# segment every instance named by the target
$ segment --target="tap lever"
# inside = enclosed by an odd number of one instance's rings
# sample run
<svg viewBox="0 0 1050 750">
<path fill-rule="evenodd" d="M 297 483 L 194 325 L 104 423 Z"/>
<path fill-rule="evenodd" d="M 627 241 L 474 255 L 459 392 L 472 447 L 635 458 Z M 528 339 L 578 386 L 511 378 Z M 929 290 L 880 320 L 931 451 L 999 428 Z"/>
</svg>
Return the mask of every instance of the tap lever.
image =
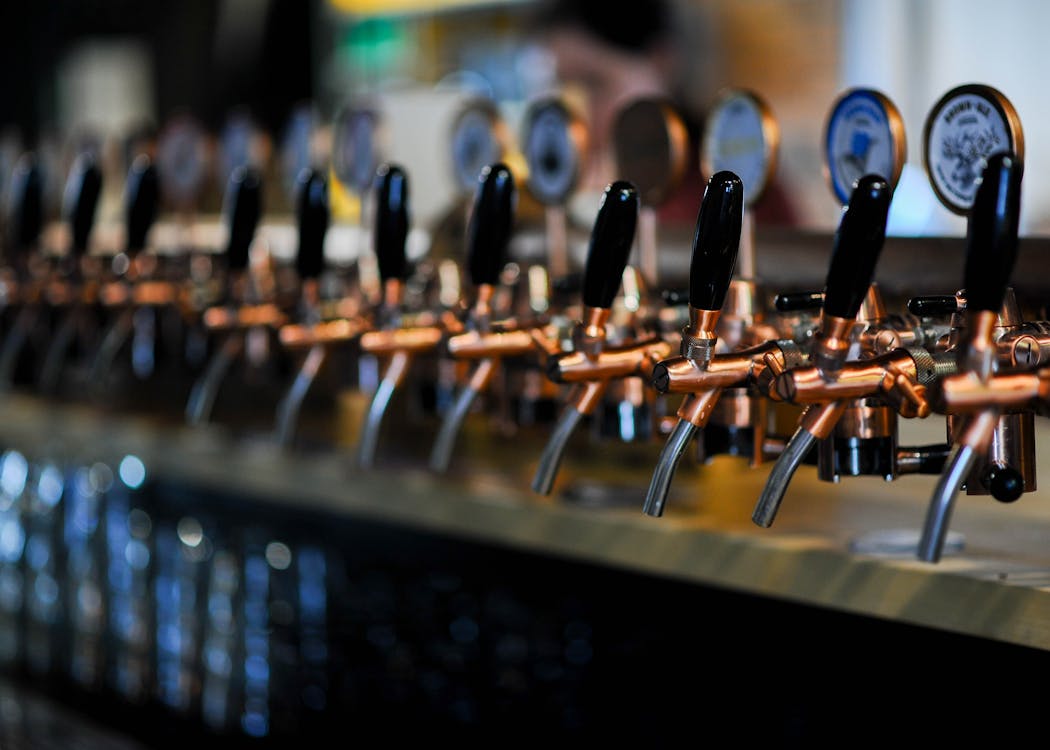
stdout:
<svg viewBox="0 0 1050 750">
<path fill-rule="evenodd" d="M 22 265 L 25 261 L 27 252 L 36 245 L 42 232 L 44 219 L 43 204 L 43 180 L 36 156 L 30 152 L 20 159 L 12 173 L 10 201 L 7 214 L 9 244 L 16 255 L 8 260 Z"/>
<path fill-rule="evenodd" d="M 382 164 L 377 171 L 376 186 L 377 199 L 376 204 L 374 248 L 380 277 L 385 284 L 389 281 L 403 281 L 407 275 L 407 269 L 405 248 L 409 229 L 409 187 L 406 173 L 400 166 L 393 164 Z"/>
<path fill-rule="evenodd" d="M 477 287 L 484 285 L 492 287 L 497 286 L 506 258 L 506 254 L 512 232 L 517 196 L 513 173 L 504 163 L 496 163 L 482 168 L 468 232 L 467 263 L 472 283 Z"/>
<path fill-rule="evenodd" d="M 296 269 L 301 280 L 317 280 L 323 272 L 325 263 L 324 248 L 325 238 L 329 223 L 328 184 L 323 173 L 310 169 L 305 169 L 298 175 L 298 190 L 296 208 L 296 215 L 298 226 L 298 248 L 296 256 Z"/>
<path fill-rule="evenodd" d="M 689 302 L 691 307 L 701 310 L 721 310 L 735 267 L 740 241 L 744 197 L 743 183 L 735 173 L 724 170 L 712 175 L 707 184 L 696 221 L 690 265 L 689 288 Z"/>
<path fill-rule="evenodd" d="M 851 320 L 855 318 L 873 280 L 875 268 L 884 243 L 887 217 L 891 198 L 891 188 L 884 178 L 874 175 L 867 175 L 858 180 L 835 235 L 831 260 L 826 280 L 823 308 L 824 314 Z"/>
<path fill-rule="evenodd" d="M 262 210 L 262 182 L 258 169 L 248 165 L 242 165 L 235 168 L 231 173 L 224 198 L 224 212 L 228 227 L 228 238 L 225 251 L 227 269 L 232 272 L 242 272 L 249 266 L 249 250 L 253 241 Z"/>
<path fill-rule="evenodd" d="M 1018 252 L 1018 232 L 1023 164 L 1015 155 L 1003 152 L 990 156 L 977 189 L 968 225 L 967 248 L 964 277 L 967 310 L 998 313 L 1002 305 Z"/>
<path fill-rule="evenodd" d="M 159 209 L 160 189 L 159 180 L 156 167 L 147 155 L 139 154 L 133 161 L 127 179 L 125 194 L 126 240 L 126 250 L 129 256 L 137 255 L 145 248 L 149 231 L 153 225 Z"/>
<path fill-rule="evenodd" d="M 583 303 L 586 307 L 609 310 L 621 285 L 623 275 L 634 240 L 638 217 L 639 200 L 637 189 L 629 182 L 621 180 L 612 183 L 605 188 L 591 235 L 585 267 L 582 291 Z"/>
<path fill-rule="evenodd" d="M 82 153 L 77 158 L 72 167 L 64 189 L 64 213 L 69 221 L 72 235 L 71 254 L 74 258 L 78 259 L 87 253 L 90 234 L 94 225 L 96 211 L 101 193 L 102 183 L 102 173 L 94 157 L 87 153 Z"/>
</svg>

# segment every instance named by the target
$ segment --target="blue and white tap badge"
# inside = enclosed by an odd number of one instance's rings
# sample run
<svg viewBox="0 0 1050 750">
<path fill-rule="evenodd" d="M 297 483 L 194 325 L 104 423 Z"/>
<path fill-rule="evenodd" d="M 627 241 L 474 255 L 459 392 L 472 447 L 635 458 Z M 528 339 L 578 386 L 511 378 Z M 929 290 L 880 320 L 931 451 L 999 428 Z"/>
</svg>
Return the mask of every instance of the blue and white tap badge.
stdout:
<svg viewBox="0 0 1050 750">
<path fill-rule="evenodd" d="M 884 95 L 869 89 L 853 89 L 842 95 L 833 108 L 827 122 L 825 142 L 825 156 L 830 185 L 837 199 L 844 205 L 848 203 L 855 183 L 864 175 L 875 174 L 886 179 L 891 185 L 895 184 L 903 167 L 905 152 L 903 124 L 895 106 Z"/>
<path fill-rule="evenodd" d="M 988 156 L 1003 151 L 1012 151 L 1022 158 L 1023 141 L 1019 121 L 1011 104 L 1003 95 L 991 87 L 979 85 L 966 85 L 949 91 L 930 112 L 926 123 L 925 154 L 926 168 L 934 191 L 945 206 L 956 213 L 968 213 L 975 198 L 978 179 Z"/>
</svg>

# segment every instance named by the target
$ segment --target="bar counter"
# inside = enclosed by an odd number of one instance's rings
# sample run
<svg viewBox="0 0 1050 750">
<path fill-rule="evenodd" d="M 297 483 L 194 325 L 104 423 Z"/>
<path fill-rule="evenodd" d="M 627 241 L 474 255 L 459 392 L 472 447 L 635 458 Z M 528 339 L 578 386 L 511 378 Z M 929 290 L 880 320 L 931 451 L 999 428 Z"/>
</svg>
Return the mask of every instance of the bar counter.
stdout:
<svg viewBox="0 0 1050 750">
<path fill-rule="evenodd" d="M 742 458 L 718 457 L 706 465 L 682 461 L 663 518 L 643 516 L 641 505 L 659 445 L 595 444 L 584 436 L 568 449 L 554 493 L 546 498 L 528 490 L 542 443 L 520 435 L 513 438 L 486 436 L 480 418 L 468 423 L 447 477 L 428 472 L 423 455 L 431 435 L 391 436 L 373 471 L 356 470 L 350 446 L 319 450 L 280 450 L 264 436 L 235 435 L 219 426 L 190 428 L 78 406 L 47 403 L 28 396 L 5 396 L 0 441 L 29 455 L 45 453 L 87 460 L 115 460 L 129 452 L 141 457 L 152 479 L 242 496 L 292 512 L 329 514 L 655 576 L 1050 651 L 1050 509 L 1043 489 L 1027 494 L 1011 505 L 960 494 L 952 524 L 953 539 L 939 564 L 917 561 L 913 548 L 937 477 L 913 475 L 887 482 L 877 478 L 845 478 L 838 484 L 817 481 L 814 466 L 802 466 L 787 492 L 781 512 L 771 529 L 757 528 L 749 518 L 772 462 L 750 469 Z M 920 440 L 941 437 L 942 424 L 936 418 L 903 424 Z M 1050 434 L 1043 420 L 1037 420 L 1039 468 L 1050 465 Z"/>
</svg>

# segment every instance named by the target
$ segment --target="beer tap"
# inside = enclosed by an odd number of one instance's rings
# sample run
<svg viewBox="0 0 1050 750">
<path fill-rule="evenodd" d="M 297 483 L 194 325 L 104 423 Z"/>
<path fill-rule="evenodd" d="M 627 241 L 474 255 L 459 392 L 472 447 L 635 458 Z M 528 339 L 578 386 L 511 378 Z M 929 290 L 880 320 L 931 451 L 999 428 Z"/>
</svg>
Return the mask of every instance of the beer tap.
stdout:
<svg viewBox="0 0 1050 750">
<path fill-rule="evenodd" d="M 677 413 L 678 421 L 662 451 L 648 490 L 643 509 L 647 515 L 661 516 L 674 472 L 685 449 L 696 433 L 706 425 L 723 390 L 727 387 L 745 387 L 765 366 L 765 356 L 781 356 L 781 366 L 793 365 L 799 359 L 796 346 L 773 341 L 745 351 L 716 354 L 719 318 L 732 277 L 739 249 L 744 199 L 744 185 L 735 173 L 725 170 L 716 173 L 708 180 L 696 223 L 689 274 L 689 323 L 683 331 L 679 356 L 661 361 L 652 370 L 652 384 L 659 393 L 686 393 Z"/>
<path fill-rule="evenodd" d="M 629 181 L 621 180 L 612 183 L 605 189 L 591 236 L 583 282 L 583 312 L 574 330 L 572 350 L 555 354 L 548 359 L 547 374 L 552 381 L 573 387 L 552 434 L 543 451 L 531 487 L 543 495 L 551 492 L 566 446 L 576 427 L 584 418 L 593 414 L 611 381 L 629 378 L 649 378 L 653 365 L 670 354 L 671 345 L 660 336 L 644 336 L 637 340 L 614 346 L 607 342 L 607 327 L 614 299 L 621 285 L 635 233 L 639 203 L 639 193 Z"/>
<path fill-rule="evenodd" d="M 149 235 L 158 214 L 160 198 L 160 186 L 158 170 L 150 157 L 140 153 L 132 162 L 125 190 L 126 230 L 124 251 L 112 259 L 115 278 L 103 286 L 101 301 L 104 308 L 116 310 L 116 316 L 104 332 L 98 349 L 90 365 L 87 384 L 101 394 L 116 357 L 133 334 L 131 365 L 136 376 L 144 380 L 152 374 L 155 366 L 154 351 L 157 334 L 157 316 L 160 308 L 181 303 L 180 289 L 177 284 L 158 278 L 157 269 L 160 261 L 157 255 L 145 252 Z"/>
<path fill-rule="evenodd" d="M 493 297 L 506 261 L 507 248 L 511 238 L 516 198 L 513 181 L 509 174 L 507 188 L 492 196 L 499 199 L 498 203 L 479 202 L 475 209 L 467 249 L 467 264 L 475 294 L 475 302 L 466 319 L 466 330 L 449 338 L 446 349 L 453 360 L 477 362 L 466 381 L 445 415 L 430 454 L 429 467 L 436 472 L 446 472 L 461 427 L 477 398 L 490 387 L 503 358 L 523 356 L 536 350 L 536 337 L 542 337 L 540 321 L 496 320 L 492 306 Z"/>
<path fill-rule="evenodd" d="M 279 407 L 276 429 L 277 443 L 283 446 L 290 444 L 301 403 L 328 356 L 331 347 L 353 341 L 368 329 L 399 324 L 404 284 L 407 275 L 405 247 L 409 229 L 409 192 L 407 175 L 401 166 L 387 163 L 379 166 L 375 181 L 376 204 L 373 236 L 375 257 L 382 286 L 382 296 L 370 320 L 367 315 L 286 325 L 281 328 L 280 336 L 283 346 L 294 349 L 309 347 L 309 351 Z"/>
<path fill-rule="evenodd" d="M 392 396 L 404 381 L 413 357 L 435 351 L 447 335 L 462 333 L 466 327 L 485 332 L 489 331 L 493 313 L 493 300 L 504 259 L 504 249 L 509 241 L 516 201 L 516 188 L 513 174 L 508 166 L 498 162 L 484 167 L 478 177 L 475 198 L 468 231 L 468 270 L 475 287 L 475 303 L 466 314 L 466 323 L 448 315 L 424 325 L 396 325 L 364 334 L 361 339 L 361 350 L 372 354 L 390 356 L 384 374 L 371 400 L 358 448 L 358 465 L 363 468 L 371 468 L 374 462 L 382 421 Z M 483 361 L 453 407 L 464 412 L 459 418 L 452 413 L 446 418 L 445 437 L 439 437 L 435 447 L 450 454 L 458 427 L 477 394 L 484 389 L 495 365 Z"/>
<path fill-rule="evenodd" d="M 738 176 L 745 188 L 739 247 L 735 270 L 728 287 L 718 323 L 719 354 L 765 345 L 769 342 L 804 336 L 809 332 L 800 326 L 791 336 L 769 322 L 764 300 L 766 296 L 757 272 L 755 245 L 755 207 L 760 204 L 775 173 L 780 141 L 779 126 L 768 103 L 755 92 L 745 89 L 728 88 L 720 93 L 705 122 L 700 161 L 702 172 L 708 176 L 726 170 Z M 768 400 L 748 384 L 721 391 L 699 436 L 698 445 L 701 461 L 706 461 L 720 454 L 747 456 L 752 466 L 763 462 L 766 452 L 776 452 L 784 440 L 769 433 Z"/>
<path fill-rule="evenodd" d="M 287 348 L 297 348 L 295 344 L 306 343 L 310 348 L 293 381 L 278 404 L 275 433 L 278 444 L 284 446 L 290 443 L 302 400 L 326 359 L 327 351 L 324 343 L 326 328 L 320 329 L 321 335 L 314 338 L 323 322 L 322 301 L 320 279 L 325 269 L 324 243 L 330 220 L 328 185 L 327 180 L 321 172 L 308 168 L 300 173 L 296 210 L 298 229 L 298 249 L 294 260 L 299 281 L 298 322 L 294 328 L 281 327 L 281 341 Z"/>
<path fill-rule="evenodd" d="M 231 170 L 224 199 L 224 211 L 228 236 L 223 256 L 225 260 L 224 297 L 223 304 L 205 310 L 202 317 L 203 328 L 212 333 L 225 333 L 224 338 L 210 358 L 202 374 L 192 387 L 185 411 L 186 423 L 194 427 L 210 419 L 217 394 L 231 366 L 243 353 L 248 332 L 254 329 L 275 331 L 284 321 L 286 316 L 275 304 L 260 301 L 251 294 L 250 253 L 262 211 L 262 181 L 259 170 L 243 164 Z"/>
<path fill-rule="evenodd" d="M 90 352 L 97 329 L 97 308 L 106 292 L 108 277 L 100 269 L 101 259 L 92 258 L 88 251 L 88 242 L 94 226 L 96 210 L 102 187 L 102 176 L 93 156 L 83 154 L 75 163 L 66 186 L 65 196 L 68 201 L 73 194 L 70 216 L 72 235 L 69 276 L 73 283 L 69 285 L 68 294 L 59 294 L 63 299 L 56 301 L 63 309 L 44 356 L 37 382 L 38 389 L 44 393 L 54 393 L 71 346 L 78 337 L 82 338 L 82 348 Z"/>
<path fill-rule="evenodd" d="M 1008 151 L 989 156 L 977 188 L 968 225 L 966 268 L 964 273 L 965 321 L 962 339 L 956 348 L 958 373 L 939 382 L 929 396 L 936 410 L 949 416 L 953 442 L 951 453 L 930 500 L 918 548 L 919 560 L 936 563 L 941 557 L 957 493 L 964 485 L 971 494 L 989 493 L 1006 503 L 1035 488 L 1031 402 L 1044 397 L 1047 382 L 1043 367 L 1038 373 L 1019 373 L 1000 368 L 1000 348 L 996 337 L 1001 333 L 1010 275 L 1017 255 L 1022 172 L 1022 160 Z M 1011 345 L 1009 356 L 1016 368 L 1017 361 Z"/>
<path fill-rule="evenodd" d="M 825 287 L 821 324 L 811 346 L 809 361 L 819 379 L 826 383 L 837 383 L 853 346 L 858 313 L 871 285 L 878 257 L 882 249 L 891 194 L 890 182 L 881 176 L 870 174 L 858 179 L 837 230 Z M 752 517 L 756 524 L 767 528 L 772 524 L 790 480 L 805 457 L 818 441 L 829 436 L 846 409 L 847 401 L 829 393 L 827 397 L 806 407 L 800 416 L 797 428 L 771 470 Z M 790 375 L 798 370 L 794 369 L 777 375 Z"/>
</svg>

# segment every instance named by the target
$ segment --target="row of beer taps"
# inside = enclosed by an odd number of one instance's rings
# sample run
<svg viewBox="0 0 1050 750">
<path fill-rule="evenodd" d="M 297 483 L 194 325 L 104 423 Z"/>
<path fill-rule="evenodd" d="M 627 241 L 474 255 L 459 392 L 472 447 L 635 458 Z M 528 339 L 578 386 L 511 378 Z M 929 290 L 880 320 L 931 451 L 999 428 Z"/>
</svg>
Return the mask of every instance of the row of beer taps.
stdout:
<svg viewBox="0 0 1050 750">
<path fill-rule="evenodd" d="M 29 361 L 38 391 L 54 395 L 64 381 L 74 389 L 104 389 L 118 357 L 126 350 L 135 376 L 145 380 L 157 366 L 159 332 L 170 315 L 203 331 L 211 347 L 186 400 L 184 422 L 195 427 L 210 421 L 218 393 L 237 361 L 251 356 L 261 337 L 290 355 L 296 366 L 275 411 L 274 436 L 280 446 L 292 445 L 305 398 L 334 351 L 351 347 L 360 359 L 381 365 L 358 435 L 354 461 L 361 470 L 375 466 L 390 405 L 419 359 L 443 362 L 452 394 L 443 407 L 427 466 L 436 473 L 449 471 L 466 419 L 511 366 L 526 370 L 533 388 L 547 389 L 561 406 L 540 455 L 530 489 L 551 495 L 577 429 L 610 403 L 643 411 L 652 435 L 667 436 L 641 506 L 648 516 L 662 516 L 681 457 L 694 445 L 705 460 L 719 453 L 747 456 L 752 466 L 774 461 L 751 518 L 759 527 L 771 527 L 801 464 L 815 464 L 820 480 L 866 475 L 891 479 L 914 473 L 940 476 L 915 550 L 922 561 L 940 560 L 959 491 L 1010 502 L 1035 489 L 1034 418 L 1046 414 L 1050 387 L 1050 323 L 1023 320 L 1009 283 L 1018 248 L 1024 141 L 1017 136 L 1007 148 L 983 154 L 973 178 L 962 286 L 953 293 L 911 298 L 906 315 L 888 312 L 875 278 L 897 176 L 893 169 L 861 170 L 840 193 L 845 200 L 822 290 L 778 295 L 770 311 L 756 298 L 748 195 L 738 169 L 712 169 L 699 203 L 689 265 L 687 294 L 658 297 L 639 279 L 632 260 L 645 207 L 634 179 L 615 179 L 601 194 L 580 279 L 553 279 L 544 262 L 522 270 L 510 260 L 520 177 L 502 160 L 486 164 L 479 172 L 464 242 L 463 279 L 437 270 L 424 283 L 443 289 L 420 306 L 405 304 L 413 270 L 405 251 L 411 223 L 409 173 L 394 161 L 380 163 L 370 193 L 370 237 L 382 291 L 369 298 L 351 277 L 339 295 L 324 292 L 325 240 L 330 221 L 327 174 L 304 168 L 297 179 L 295 293 L 283 298 L 252 268 L 252 253 L 262 212 L 262 174 L 247 164 L 231 172 L 223 210 L 226 233 L 220 289 L 196 300 L 161 257 L 142 252 L 159 207 L 157 167 L 145 156 L 133 160 L 126 185 L 124 250 L 108 260 L 86 252 L 102 184 L 98 166 L 87 156 L 74 163 L 67 184 L 64 207 L 71 238 L 68 254 L 46 262 L 30 252 L 41 230 L 39 180 L 30 161 L 16 173 L 4 283 L 4 337 L 0 345 L 0 384 L 12 388 Z M 898 445 L 898 419 L 923 419 L 935 414 L 945 417 L 945 442 L 926 446 Z M 793 434 L 783 437 L 770 428 L 772 410 L 785 406 L 798 418 Z M 682 397 L 674 415 L 662 411 L 674 394 Z"/>
</svg>

